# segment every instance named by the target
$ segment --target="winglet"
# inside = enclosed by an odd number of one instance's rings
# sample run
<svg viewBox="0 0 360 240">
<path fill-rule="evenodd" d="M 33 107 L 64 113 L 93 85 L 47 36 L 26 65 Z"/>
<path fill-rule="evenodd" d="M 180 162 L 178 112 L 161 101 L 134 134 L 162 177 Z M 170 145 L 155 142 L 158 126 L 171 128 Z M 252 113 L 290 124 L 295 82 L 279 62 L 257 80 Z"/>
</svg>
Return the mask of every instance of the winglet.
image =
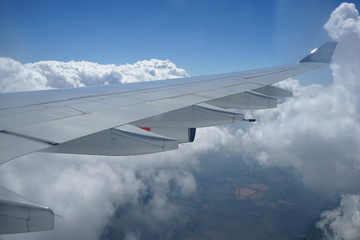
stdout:
<svg viewBox="0 0 360 240">
<path fill-rule="evenodd" d="M 336 47 L 337 43 L 335 42 L 326 42 L 318 48 L 314 49 L 311 53 L 301 60 L 299 63 L 312 62 L 325 63 L 329 63 L 332 57 Z"/>
</svg>

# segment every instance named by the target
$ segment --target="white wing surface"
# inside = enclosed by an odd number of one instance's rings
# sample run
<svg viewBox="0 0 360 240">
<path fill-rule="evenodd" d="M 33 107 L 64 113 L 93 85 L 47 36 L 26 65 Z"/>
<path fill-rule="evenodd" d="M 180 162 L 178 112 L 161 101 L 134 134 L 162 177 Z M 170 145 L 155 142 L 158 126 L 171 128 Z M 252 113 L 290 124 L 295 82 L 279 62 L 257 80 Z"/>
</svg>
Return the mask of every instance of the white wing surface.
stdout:
<svg viewBox="0 0 360 240">
<path fill-rule="evenodd" d="M 35 203 L 5 188 L 0 186 L 0 234 L 2 234 L 42 231 L 52 229 L 54 228 L 54 214 L 52 210 L 48 208 Z"/>
<path fill-rule="evenodd" d="M 21 156 L 38 151 L 76 154 L 105 155 L 117 156 L 143 154 L 177 149 L 178 143 L 191 142 L 195 139 L 195 128 L 225 124 L 237 121 L 247 121 L 242 114 L 234 112 L 228 109 L 263 109 L 276 107 L 278 98 L 292 96 L 291 92 L 271 85 L 285 79 L 320 67 L 329 63 L 337 43 L 329 42 L 324 44 L 296 64 L 256 70 L 206 76 L 138 83 L 92 87 L 11 93 L 0 93 L 0 164 Z M 9 200 L 0 196 L 0 225 L 6 226 L 3 222 L 9 223 L 6 217 L 1 219 L 3 206 L 8 206 Z M 43 228 L 34 228 L 40 230 L 50 229 L 52 225 L 47 225 Z M 43 208 L 49 212 L 53 217 L 51 209 Z M 34 231 L 31 227 L 26 231 Z M 5 230 L 0 227 L 0 233 Z"/>
</svg>

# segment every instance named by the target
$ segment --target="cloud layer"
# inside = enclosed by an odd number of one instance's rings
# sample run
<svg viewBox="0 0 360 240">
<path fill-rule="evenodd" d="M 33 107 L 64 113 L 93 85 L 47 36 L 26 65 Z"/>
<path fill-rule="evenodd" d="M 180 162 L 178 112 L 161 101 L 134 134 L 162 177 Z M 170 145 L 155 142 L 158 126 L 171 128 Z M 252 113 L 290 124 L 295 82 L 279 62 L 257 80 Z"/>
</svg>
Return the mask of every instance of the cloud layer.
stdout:
<svg viewBox="0 0 360 240">
<path fill-rule="evenodd" d="M 0 92 L 7 92 L 35 90 L 53 88 L 66 88 L 124 83 L 174 78 L 185 77 L 189 75 L 182 69 L 176 67 L 176 65 L 168 60 L 159 60 L 155 59 L 149 60 L 139 61 L 134 64 L 118 65 L 103 65 L 96 63 L 83 61 L 79 62 L 73 61 L 68 62 L 48 61 L 43 61 L 34 63 L 22 64 L 12 59 L 0 57 Z"/>
</svg>

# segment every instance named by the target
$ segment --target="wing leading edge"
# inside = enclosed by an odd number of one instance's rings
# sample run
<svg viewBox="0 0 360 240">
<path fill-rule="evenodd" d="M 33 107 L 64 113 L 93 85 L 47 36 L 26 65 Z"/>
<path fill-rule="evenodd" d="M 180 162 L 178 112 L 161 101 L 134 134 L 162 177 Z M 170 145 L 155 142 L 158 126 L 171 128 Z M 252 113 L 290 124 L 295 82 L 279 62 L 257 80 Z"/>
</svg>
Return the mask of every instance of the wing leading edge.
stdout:
<svg viewBox="0 0 360 240">
<path fill-rule="evenodd" d="M 290 91 L 273 86 L 273 84 L 285 79 L 329 64 L 337 43 L 329 42 L 316 49 L 296 64 L 242 72 L 150 82 L 70 89 L 64 89 L 0 94 L 0 164 L 21 156 L 38 151 L 79 154 L 120 156 L 142 154 L 177 149 L 178 143 L 191 142 L 195 139 L 195 128 L 225 124 L 237 121 L 254 121 L 230 109 L 264 109 L 277 107 L 277 98 L 289 97 L 293 95 Z M 28 202 L 18 202 L 18 198 L 7 198 L 8 194 L 4 190 L 0 192 L 0 226 L 9 226 L 0 229 L 0 234 L 5 233 L 7 229 L 17 229 L 11 232 L 43 231 L 53 228 L 54 215 L 51 209 Z M 9 212 L 4 215 L 4 209 L 11 209 L 15 216 L 22 211 L 35 214 L 25 215 L 15 221 Z M 25 220 L 28 225 L 22 225 L 16 222 Z M 37 227 L 31 227 L 34 222 Z"/>
</svg>

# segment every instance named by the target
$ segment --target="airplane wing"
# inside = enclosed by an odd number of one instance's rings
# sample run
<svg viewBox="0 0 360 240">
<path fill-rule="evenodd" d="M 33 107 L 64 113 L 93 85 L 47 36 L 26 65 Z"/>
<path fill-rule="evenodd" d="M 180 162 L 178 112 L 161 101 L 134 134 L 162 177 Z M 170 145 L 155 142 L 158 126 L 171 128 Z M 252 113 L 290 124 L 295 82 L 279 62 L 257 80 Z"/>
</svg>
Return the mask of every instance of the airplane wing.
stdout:
<svg viewBox="0 0 360 240">
<path fill-rule="evenodd" d="M 243 115 L 230 109 L 264 109 L 277 107 L 277 98 L 289 97 L 293 94 L 289 91 L 271 85 L 285 79 L 320 67 L 329 64 L 336 46 L 335 42 L 328 42 L 313 51 L 298 63 L 284 66 L 223 74 L 148 82 L 91 87 L 10 93 L 0 94 L 0 164 L 21 156 L 38 151 L 59 153 L 120 156 L 152 153 L 177 149 L 179 143 L 193 142 L 197 128 L 231 123 L 237 121 L 253 121 L 249 119 L 245 119 Z M 0 226 L 7 222 L 10 217 L 4 219 L 4 206 L 12 206 L 11 202 L 20 203 L 16 199 L 10 200 L 4 197 L 0 190 Z M 52 209 L 21 202 L 21 206 L 33 207 L 49 213 L 53 217 Z M 26 227 L 17 231 L 34 231 L 33 228 Z M 51 224 L 34 230 L 51 229 Z M 14 214 L 14 219 L 18 219 L 16 215 L 20 210 L 19 206 Z M 7 230 L 0 228 L 0 233 Z"/>
<path fill-rule="evenodd" d="M 54 214 L 52 210 L 48 208 L 35 203 L 1 186 L 0 187 L 0 234 L 28 232 L 42 231 L 52 229 L 54 228 Z"/>
</svg>

